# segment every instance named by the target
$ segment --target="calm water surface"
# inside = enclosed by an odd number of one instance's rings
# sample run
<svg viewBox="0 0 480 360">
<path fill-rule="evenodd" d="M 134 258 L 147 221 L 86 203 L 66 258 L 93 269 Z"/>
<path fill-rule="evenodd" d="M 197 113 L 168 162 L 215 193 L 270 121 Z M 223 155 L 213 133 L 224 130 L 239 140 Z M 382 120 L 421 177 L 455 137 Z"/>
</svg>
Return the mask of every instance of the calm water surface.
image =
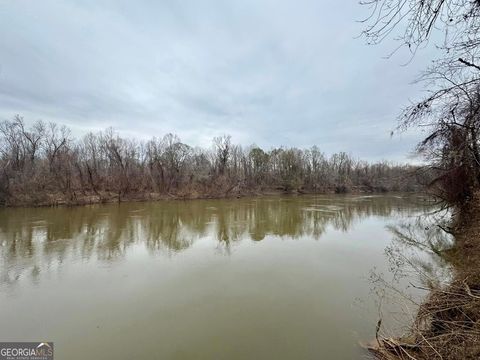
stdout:
<svg viewBox="0 0 480 360">
<path fill-rule="evenodd" d="M 127 203 L 70 208 L 0 209 L 0 341 L 55 341 L 56 359 L 357 359 L 366 357 L 357 342 L 373 338 L 378 314 L 369 274 L 374 267 L 380 272 L 388 272 L 389 265 L 384 250 L 393 237 L 386 227 L 430 210 L 417 198 L 387 195 L 383 196 L 326 196 L 274 197 L 226 200 L 171 201 L 148 203 Z"/>
</svg>

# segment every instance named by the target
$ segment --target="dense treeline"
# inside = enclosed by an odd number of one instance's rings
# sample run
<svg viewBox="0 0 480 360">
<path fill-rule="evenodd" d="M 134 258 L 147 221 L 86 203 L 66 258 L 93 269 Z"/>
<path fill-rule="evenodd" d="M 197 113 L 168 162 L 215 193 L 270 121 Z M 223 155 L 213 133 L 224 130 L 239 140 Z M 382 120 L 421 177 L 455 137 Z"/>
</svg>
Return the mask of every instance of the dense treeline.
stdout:
<svg viewBox="0 0 480 360">
<path fill-rule="evenodd" d="M 356 160 L 344 152 L 327 157 L 315 146 L 305 150 L 294 148 L 278 148 L 267 151 L 255 146 L 245 148 L 232 144 L 229 136 L 215 137 L 211 149 L 195 148 L 181 142 L 176 135 L 170 134 L 144 142 L 121 137 L 111 129 L 96 133 L 90 133 L 80 139 L 75 139 L 68 128 L 54 123 L 45 124 L 40 120 L 28 127 L 21 116 L 16 116 L 11 120 L 0 122 L 0 201 L 5 205 L 73 203 L 107 201 L 112 199 L 155 198 L 164 195 L 180 197 L 213 197 L 237 195 L 272 190 L 307 192 L 388 191 L 412 191 L 418 189 L 418 174 L 413 177 L 414 167 L 407 165 L 395 165 L 383 162 L 373 164 Z"/>
</svg>

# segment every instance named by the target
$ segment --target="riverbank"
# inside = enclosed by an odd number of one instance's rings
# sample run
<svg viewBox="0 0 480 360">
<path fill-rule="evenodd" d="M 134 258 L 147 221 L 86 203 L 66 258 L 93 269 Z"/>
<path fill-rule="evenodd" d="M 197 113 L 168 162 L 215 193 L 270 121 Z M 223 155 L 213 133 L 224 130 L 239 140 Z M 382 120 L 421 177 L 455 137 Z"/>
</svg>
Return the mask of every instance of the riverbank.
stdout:
<svg viewBox="0 0 480 360">
<path fill-rule="evenodd" d="M 326 188 L 316 191 L 302 189 L 286 191 L 280 188 L 265 188 L 249 189 L 238 187 L 233 187 L 229 188 L 219 188 L 207 191 L 194 191 L 196 190 L 162 193 L 152 192 L 148 192 L 121 194 L 114 192 L 73 192 L 68 194 L 60 193 L 38 193 L 34 196 L 30 195 L 25 195 L 10 197 L 2 207 L 43 207 L 66 206 L 77 206 L 106 203 L 125 202 L 139 202 L 150 201 L 173 200 L 217 199 L 232 198 L 238 198 L 254 196 L 284 195 L 321 194 L 377 194 L 391 192 L 387 189 L 383 188 L 361 187 L 342 188 L 336 187 Z"/>
<path fill-rule="evenodd" d="M 258 196 L 286 194 L 288 192 L 271 190 L 267 191 L 255 191 L 250 191 L 213 192 L 203 193 L 192 192 L 186 193 L 160 193 L 152 192 L 121 194 L 113 192 L 103 192 L 80 194 L 69 194 L 71 195 L 46 193 L 36 197 L 26 196 L 19 196 L 10 199 L 4 205 L 4 207 L 44 207 L 67 206 L 76 206 L 125 202 L 143 202 L 147 201 L 180 200 L 211 199 L 234 198 L 239 198 L 249 196 Z"/>
<path fill-rule="evenodd" d="M 455 246 L 442 254 L 452 265 L 454 273 L 452 282 L 447 287 L 433 288 L 426 300 L 420 307 L 410 333 L 400 338 L 388 338 L 378 337 L 376 344 L 368 348 L 378 359 L 480 359 L 480 194 L 478 194 L 457 213 L 449 230 L 455 238 Z"/>
</svg>

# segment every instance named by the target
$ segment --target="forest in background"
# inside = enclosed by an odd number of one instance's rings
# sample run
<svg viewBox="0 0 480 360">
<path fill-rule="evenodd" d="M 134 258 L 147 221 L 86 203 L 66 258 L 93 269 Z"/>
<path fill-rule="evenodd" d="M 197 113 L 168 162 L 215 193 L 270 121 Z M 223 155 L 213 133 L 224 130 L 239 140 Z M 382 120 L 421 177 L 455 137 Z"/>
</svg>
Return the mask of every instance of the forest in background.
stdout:
<svg viewBox="0 0 480 360">
<path fill-rule="evenodd" d="M 373 163 L 356 159 L 344 152 L 337 153 L 327 157 L 317 146 L 306 149 L 280 147 L 266 151 L 256 146 L 243 147 L 232 143 L 229 135 L 215 137 L 209 149 L 193 147 L 181 142 L 178 136 L 171 134 L 145 141 L 123 138 L 111 128 L 95 133 L 89 133 L 81 138 L 75 138 L 66 126 L 38 121 L 28 126 L 22 117 L 16 115 L 13 119 L 0 122 L 0 203 L 7 206 L 73 204 L 141 199 L 223 197 L 265 193 L 273 191 L 305 193 L 324 193 L 418 191 L 428 182 L 428 175 L 415 166 L 394 164 L 385 161 Z"/>
</svg>

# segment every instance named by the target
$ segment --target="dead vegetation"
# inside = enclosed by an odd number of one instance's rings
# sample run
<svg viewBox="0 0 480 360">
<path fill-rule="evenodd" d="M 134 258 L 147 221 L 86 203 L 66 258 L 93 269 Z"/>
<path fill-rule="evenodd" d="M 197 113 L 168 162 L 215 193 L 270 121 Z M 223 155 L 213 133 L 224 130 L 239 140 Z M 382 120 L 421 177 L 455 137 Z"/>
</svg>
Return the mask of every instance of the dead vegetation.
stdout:
<svg viewBox="0 0 480 360">
<path fill-rule="evenodd" d="M 426 301 L 421 305 L 417 316 L 408 334 L 400 339 L 380 335 L 381 326 L 377 328 L 377 343 L 369 349 L 380 359 L 480 359 L 480 196 L 480 65 L 480 1 L 464 0 L 362 0 L 361 3 L 371 9 L 363 34 L 369 44 L 381 43 L 386 37 L 392 37 L 400 42 L 397 49 L 407 49 L 413 58 L 417 51 L 434 43 L 437 56 L 417 80 L 425 85 L 427 95 L 407 106 L 401 115 L 398 130 L 413 128 L 426 130 L 425 138 L 418 144 L 417 151 L 424 156 L 430 168 L 436 175 L 430 186 L 431 191 L 456 212 L 452 224 L 441 229 L 455 236 L 454 247 L 441 253 L 453 266 L 453 278 L 448 285 L 433 287 Z"/>
<path fill-rule="evenodd" d="M 457 216 L 457 223 L 451 228 L 456 240 L 454 247 L 443 253 L 443 257 L 453 265 L 453 279 L 448 285 L 433 287 L 426 300 L 421 305 L 409 332 L 401 337 L 389 337 L 382 334 L 381 325 L 377 329 L 377 340 L 368 348 L 377 358 L 386 360 L 401 359 L 480 359 L 480 353 L 480 208 L 480 197 L 477 195 L 465 205 Z"/>
<path fill-rule="evenodd" d="M 244 147 L 232 144 L 229 136 L 215 137 L 210 149 L 194 148 L 182 142 L 177 136 L 170 134 L 144 142 L 122 137 L 111 129 L 96 133 L 90 133 L 81 138 L 75 138 L 68 128 L 53 123 L 47 124 L 39 121 L 29 125 L 18 115 L 13 119 L 0 122 L 0 203 L 8 206 L 78 204 L 135 200 L 152 200 L 166 198 L 186 199 L 232 197 L 277 192 L 301 193 L 413 191 L 420 189 L 419 183 L 429 174 L 415 173 L 416 166 L 391 164 L 386 162 L 370 163 L 354 159 L 346 153 L 338 153 L 328 157 L 315 146 L 308 149 L 280 148 L 265 151 L 256 146 Z"/>
</svg>

